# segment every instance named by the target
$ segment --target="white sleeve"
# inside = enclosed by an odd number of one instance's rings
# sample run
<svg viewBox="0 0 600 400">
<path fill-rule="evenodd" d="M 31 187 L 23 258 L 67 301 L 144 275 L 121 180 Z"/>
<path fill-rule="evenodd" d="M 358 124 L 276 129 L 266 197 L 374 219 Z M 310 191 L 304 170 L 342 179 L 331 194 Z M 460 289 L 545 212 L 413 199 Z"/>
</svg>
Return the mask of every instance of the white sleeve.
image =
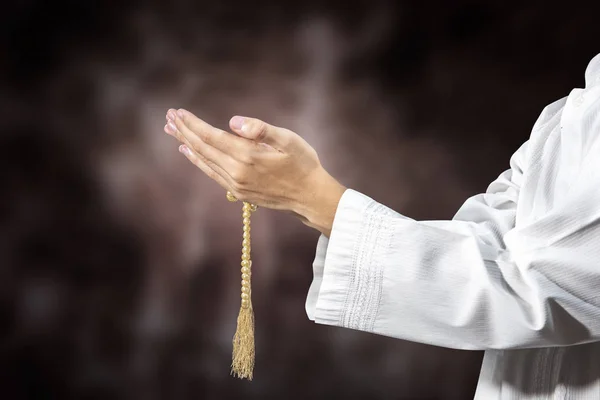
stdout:
<svg viewBox="0 0 600 400">
<path fill-rule="evenodd" d="M 313 265 L 315 278 L 309 290 L 306 305 L 307 315 L 317 323 L 350 328 L 422 343 L 458 349 L 474 350 L 543 347 L 582 343 L 600 339 L 600 179 L 573 192 L 565 202 L 525 227 L 515 228 L 516 207 L 523 175 L 522 168 L 527 147 L 526 143 L 511 157 L 511 167 L 489 186 L 486 192 L 469 198 L 451 221 L 416 221 L 400 214 L 354 190 L 348 189 L 340 200 L 329 239 L 321 235 Z"/>
</svg>

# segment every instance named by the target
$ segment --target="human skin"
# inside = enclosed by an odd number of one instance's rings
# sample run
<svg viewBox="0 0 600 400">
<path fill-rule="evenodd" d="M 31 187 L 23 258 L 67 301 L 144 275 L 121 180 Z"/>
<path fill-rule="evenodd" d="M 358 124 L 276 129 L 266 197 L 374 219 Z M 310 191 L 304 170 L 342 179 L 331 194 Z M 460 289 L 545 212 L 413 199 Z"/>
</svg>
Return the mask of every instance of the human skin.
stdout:
<svg viewBox="0 0 600 400">
<path fill-rule="evenodd" d="M 182 143 L 179 147 L 179 151 L 208 176 L 226 190 L 231 192 L 237 199 L 264 207 L 291 213 L 297 217 L 306 225 L 319 231 L 329 238 L 339 201 L 346 188 L 330 175 L 322 166 L 315 150 L 299 135 L 287 129 L 274 126 L 255 118 L 233 116 L 228 124 L 235 135 L 212 126 L 185 109 L 169 109 L 166 116 L 167 120 L 164 130 Z"/>
</svg>

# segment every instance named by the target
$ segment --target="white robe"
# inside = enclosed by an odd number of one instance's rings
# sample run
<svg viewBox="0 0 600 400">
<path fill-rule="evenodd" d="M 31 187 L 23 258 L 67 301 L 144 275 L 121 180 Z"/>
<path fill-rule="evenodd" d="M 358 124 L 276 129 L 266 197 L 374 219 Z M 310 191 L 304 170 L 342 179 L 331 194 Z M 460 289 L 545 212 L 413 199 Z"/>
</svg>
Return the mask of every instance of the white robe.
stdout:
<svg viewBox="0 0 600 400">
<path fill-rule="evenodd" d="M 600 53 L 589 64 L 585 73 L 585 89 L 572 89 L 569 95 L 547 106 L 536 121 L 529 139 L 511 156 L 509 168 L 490 184 L 486 192 L 469 198 L 450 221 L 417 221 L 400 214 L 351 188 L 346 190 L 339 203 L 330 237 L 320 236 L 313 265 L 314 279 L 307 295 L 306 310 L 309 318 L 318 323 L 350 328 L 422 343 L 458 349 L 486 350 L 475 397 L 480 400 L 569 398 L 600 399 Z"/>
</svg>

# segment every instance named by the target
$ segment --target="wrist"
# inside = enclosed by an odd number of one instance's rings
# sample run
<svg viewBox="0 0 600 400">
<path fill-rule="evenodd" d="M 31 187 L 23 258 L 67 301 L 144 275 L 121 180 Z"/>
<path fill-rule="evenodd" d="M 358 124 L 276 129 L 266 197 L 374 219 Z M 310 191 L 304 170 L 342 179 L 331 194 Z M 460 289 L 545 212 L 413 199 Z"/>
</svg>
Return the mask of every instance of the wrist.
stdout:
<svg viewBox="0 0 600 400">
<path fill-rule="evenodd" d="M 302 199 L 298 203 L 293 211 L 300 216 L 301 221 L 306 225 L 319 231 L 329 238 L 339 202 L 343 194 L 347 188 L 330 175 L 327 171 L 320 167 L 307 182 L 306 188 L 303 193 Z"/>
</svg>

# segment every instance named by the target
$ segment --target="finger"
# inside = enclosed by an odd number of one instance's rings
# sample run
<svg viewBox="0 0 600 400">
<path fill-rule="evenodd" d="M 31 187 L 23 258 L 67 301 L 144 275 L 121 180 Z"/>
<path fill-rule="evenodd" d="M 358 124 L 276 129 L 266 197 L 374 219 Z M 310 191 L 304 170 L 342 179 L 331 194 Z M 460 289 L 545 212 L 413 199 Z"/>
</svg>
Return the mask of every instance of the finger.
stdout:
<svg viewBox="0 0 600 400">
<path fill-rule="evenodd" d="M 223 175 L 204 161 L 196 154 L 189 149 L 186 145 L 179 145 L 179 151 L 187 157 L 189 161 L 190 161 L 200 169 L 210 178 L 214 180 L 222 187 L 227 191 L 231 191 L 231 186 Z"/>
<path fill-rule="evenodd" d="M 230 155 L 226 154 L 204 142 L 186 126 L 180 118 L 176 118 L 175 122 L 171 121 L 168 125 L 170 124 L 170 130 L 173 131 L 173 125 L 176 128 L 174 136 L 176 136 L 180 141 L 188 146 L 192 151 L 197 153 L 203 158 L 205 163 L 207 163 L 213 167 L 216 167 L 230 178 L 232 177 L 229 172 L 238 168 L 237 161 L 233 159 Z"/>
<path fill-rule="evenodd" d="M 165 126 L 164 127 L 164 131 L 168 134 L 174 137 L 182 143 L 188 146 L 189 148 L 193 148 L 193 147 L 187 139 L 187 138 L 182 135 L 178 130 L 174 122 L 170 120 L 169 120 Z"/>
<path fill-rule="evenodd" d="M 239 116 L 233 116 L 230 121 L 230 126 L 233 131 L 245 138 L 258 142 L 265 143 L 278 150 L 283 151 L 287 150 L 293 139 L 296 134 L 293 132 L 287 129 L 271 125 L 259 119 Z"/>
<path fill-rule="evenodd" d="M 177 139 L 184 144 L 188 145 L 189 148 L 193 149 L 199 143 L 199 139 L 196 135 L 188 133 L 186 136 L 177 126 L 177 122 L 176 110 L 172 109 L 169 109 L 166 116 L 167 120 L 167 124 L 165 126 L 165 132 L 173 136 Z"/>
<path fill-rule="evenodd" d="M 186 125 L 182 119 L 178 117 L 175 121 L 175 125 L 179 134 L 186 139 L 189 144 L 191 149 L 199 154 L 207 160 L 220 167 L 224 170 L 229 172 L 237 168 L 238 161 L 228 153 L 226 153 L 211 145 L 212 141 L 209 138 L 209 143 L 205 142 L 200 136 L 200 135 L 193 131 Z"/>
<path fill-rule="evenodd" d="M 170 121 L 174 121 L 176 118 L 176 110 L 174 109 L 169 109 L 167 112 L 166 117 L 167 121 L 172 120 Z"/>
<path fill-rule="evenodd" d="M 175 125 L 171 120 L 164 127 L 165 132 L 175 137 L 187 147 L 185 148 L 191 149 L 192 147 L 188 140 L 182 135 L 178 131 Z M 196 154 L 194 155 L 201 160 L 204 164 L 208 165 L 211 169 L 215 171 L 220 175 L 224 177 L 230 178 L 230 176 L 227 172 L 217 165 L 205 159 L 204 160 Z M 194 154 L 194 151 L 191 153 Z"/>
<path fill-rule="evenodd" d="M 192 133 L 204 143 L 239 161 L 245 162 L 248 161 L 248 155 L 257 149 L 256 143 L 250 142 L 242 138 L 214 127 L 202 120 L 189 111 L 182 109 L 175 111 L 176 117 L 175 122 L 179 129 L 185 134 Z M 185 130 L 181 125 L 185 126 Z"/>
</svg>

